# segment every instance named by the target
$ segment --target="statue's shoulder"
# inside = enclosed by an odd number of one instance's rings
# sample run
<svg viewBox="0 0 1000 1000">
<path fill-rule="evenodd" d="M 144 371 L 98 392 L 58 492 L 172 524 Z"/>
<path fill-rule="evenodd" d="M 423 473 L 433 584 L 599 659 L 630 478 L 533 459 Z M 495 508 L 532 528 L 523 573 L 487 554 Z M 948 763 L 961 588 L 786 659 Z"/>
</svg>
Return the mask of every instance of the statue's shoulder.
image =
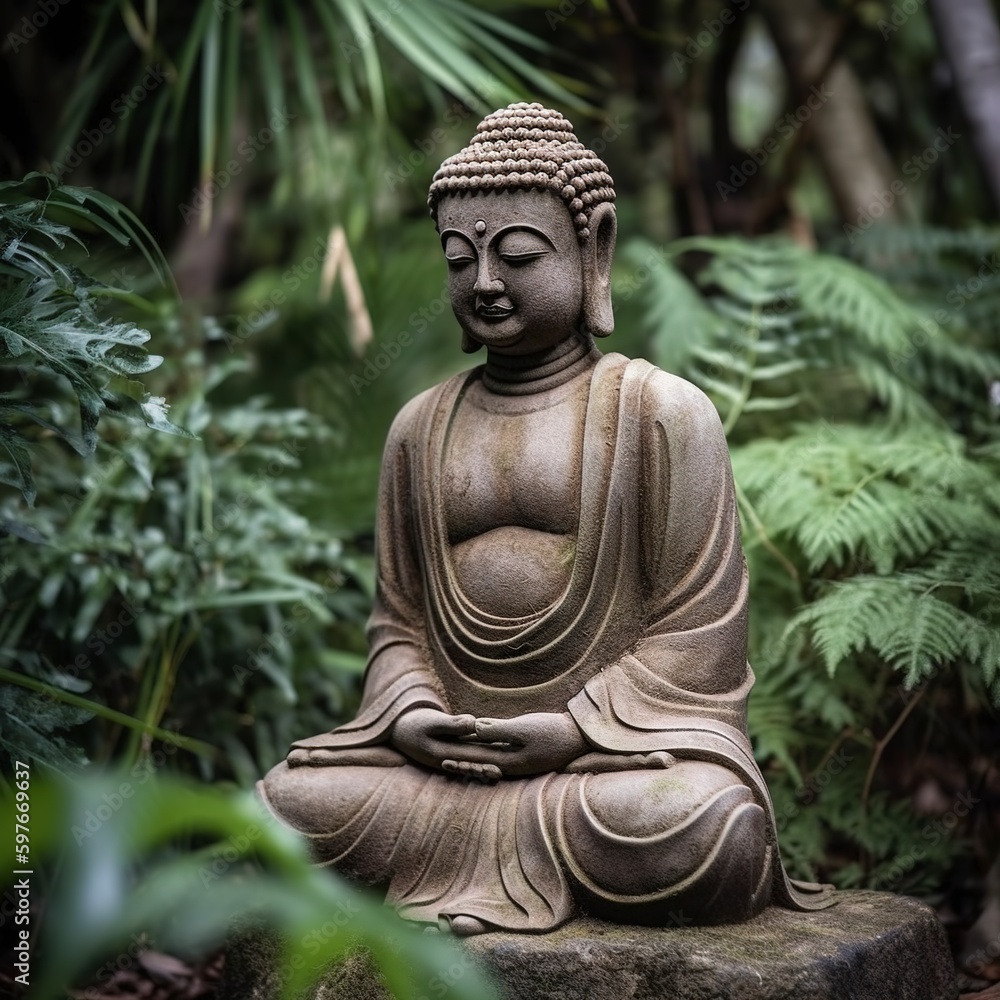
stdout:
<svg viewBox="0 0 1000 1000">
<path fill-rule="evenodd" d="M 654 421 L 678 433 L 689 432 L 699 435 L 722 435 L 722 425 L 717 409 L 709 397 L 698 387 L 684 378 L 660 369 L 644 359 L 621 359 L 626 362 L 623 371 L 623 379 L 641 380 L 640 409 L 640 418 L 644 425 Z"/>
<path fill-rule="evenodd" d="M 392 423 L 386 445 L 396 445 L 412 443 L 425 433 L 429 418 L 439 407 L 448 405 L 448 400 L 454 396 L 468 377 L 469 372 L 462 372 L 422 392 L 407 402 L 397 413 Z"/>
<path fill-rule="evenodd" d="M 397 413 L 392 423 L 389 435 L 389 439 L 405 439 L 412 436 L 420 422 L 421 415 L 425 412 L 427 406 L 431 404 L 432 398 L 439 387 L 435 386 L 422 392 L 408 401 Z"/>
</svg>

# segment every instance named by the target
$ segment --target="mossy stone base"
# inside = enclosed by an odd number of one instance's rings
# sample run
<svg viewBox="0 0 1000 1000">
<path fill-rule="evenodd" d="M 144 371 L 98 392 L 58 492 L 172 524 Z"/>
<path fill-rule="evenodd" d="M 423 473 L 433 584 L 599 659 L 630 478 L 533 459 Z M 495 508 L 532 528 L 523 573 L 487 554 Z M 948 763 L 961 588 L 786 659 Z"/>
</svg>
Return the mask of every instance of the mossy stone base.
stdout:
<svg viewBox="0 0 1000 1000">
<path fill-rule="evenodd" d="M 503 1000 L 955 1000 L 958 994 L 954 967 L 942 927 L 931 909 L 917 901 L 887 893 L 860 891 L 839 893 L 837 906 L 810 914 L 771 907 L 748 923 L 727 926 L 653 928 L 617 925 L 580 918 L 552 933 L 539 935 L 487 934 L 466 940 L 463 947 L 494 976 Z M 235 940 L 228 951 L 221 1000 L 276 1000 L 278 988 L 274 949 L 257 937 Z M 366 955 L 358 953 L 331 970 L 309 1000 L 392 1000 Z M 446 987 L 462 976 L 461 966 L 455 966 L 429 982 L 414 982 L 414 997 L 429 1000 L 446 995 Z"/>
</svg>

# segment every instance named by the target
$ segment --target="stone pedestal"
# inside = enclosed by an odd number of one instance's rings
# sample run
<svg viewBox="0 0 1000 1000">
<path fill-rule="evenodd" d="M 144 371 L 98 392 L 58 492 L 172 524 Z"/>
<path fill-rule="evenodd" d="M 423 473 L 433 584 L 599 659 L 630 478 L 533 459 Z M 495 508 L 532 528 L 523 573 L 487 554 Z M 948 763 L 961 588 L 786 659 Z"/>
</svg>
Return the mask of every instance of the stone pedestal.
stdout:
<svg viewBox="0 0 1000 1000">
<path fill-rule="evenodd" d="M 807 914 L 771 907 L 748 923 L 727 926 L 651 928 L 615 925 L 589 919 L 578 920 L 553 933 L 539 935 L 487 934 L 467 940 L 462 947 L 492 975 L 504 1000 L 955 1000 L 958 994 L 954 967 L 942 927 L 931 909 L 914 900 L 886 893 L 861 891 L 839 893 L 836 907 Z M 274 951 L 255 938 L 234 942 L 227 955 L 221 1000 L 277 1000 L 279 981 L 274 969 Z M 368 956 L 360 952 L 333 969 L 308 1000 L 391 1000 Z M 445 997 L 447 986 L 462 978 L 463 968 L 457 964 L 429 982 L 414 982 L 414 998 Z"/>
</svg>

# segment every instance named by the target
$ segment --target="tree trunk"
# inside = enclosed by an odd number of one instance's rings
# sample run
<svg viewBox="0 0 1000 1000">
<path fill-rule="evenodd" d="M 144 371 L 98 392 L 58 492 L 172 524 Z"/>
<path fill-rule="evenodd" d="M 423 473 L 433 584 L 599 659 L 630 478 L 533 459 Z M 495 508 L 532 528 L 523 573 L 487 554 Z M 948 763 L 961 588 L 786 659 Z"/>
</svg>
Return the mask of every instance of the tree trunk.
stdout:
<svg viewBox="0 0 1000 1000">
<path fill-rule="evenodd" d="M 809 121 L 813 142 L 822 162 L 843 221 L 856 225 L 860 213 L 879 203 L 878 196 L 888 191 L 898 175 L 879 137 L 857 78 L 847 62 L 833 56 L 833 47 L 840 34 L 835 17 L 826 13 L 817 0 L 760 0 L 759 5 L 780 53 L 794 93 L 805 101 L 813 87 L 825 86 L 826 102 Z M 899 215 L 894 202 L 881 217 L 890 218 Z"/>
<path fill-rule="evenodd" d="M 1000 208 L 1000 29 L 988 0 L 931 0 L 930 4 L 941 45 L 950 64 L 959 96 L 972 129 L 979 160 L 987 180 L 995 206 Z"/>
</svg>

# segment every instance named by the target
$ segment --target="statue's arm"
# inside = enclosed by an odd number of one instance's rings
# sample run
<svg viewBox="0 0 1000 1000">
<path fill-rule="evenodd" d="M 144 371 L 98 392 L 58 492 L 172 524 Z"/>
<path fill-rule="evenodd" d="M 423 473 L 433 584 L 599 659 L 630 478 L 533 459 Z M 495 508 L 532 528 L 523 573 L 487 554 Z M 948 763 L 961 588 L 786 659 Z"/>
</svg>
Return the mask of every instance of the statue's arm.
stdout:
<svg viewBox="0 0 1000 1000">
<path fill-rule="evenodd" d="M 634 654 L 658 676 L 691 691 L 713 694 L 728 691 L 742 683 L 746 676 L 748 579 L 729 452 L 723 426 L 713 403 L 700 389 L 682 379 L 658 370 L 648 382 L 644 396 L 643 491 L 650 499 L 641 509 L 644 565 L 648 589 L 645 633 Z"/>
<path fill-rule="evenodd" d="M 713 404 L 695 385 L 658 370 L 646 380 L 642 394 L 640 479 L 635 510 L 626 516 L 637 516 L 644 595 L 644 628 L 637 645 L 618 661 L 602 668 L 569 703 L 569 710 L 588 739 L 602 749 L 617 752 L 671 749 L 659 734 L 687 718 L 731 734 L 744 727 L 742 700 L 752 678 L 747 663 L 747 580 L 729 453 L 721 422 Z"/>
<path fill-rule="evenodd" d="M 419 418 L 427 398 L 425 393 L 404 406 L 392 424 L 383 455 L 378 496 L 375 545 L 376 567 L 376 595 L 367 628 L 369 655 L 359 719 L 377 713 L 379 736 L 387 737 L 396 718 L 404 711 L 421 706 L 448 712 L 447 698 L 433 669 L 427 638 L 421 574 L 414 521 L 416 501 L 410 461 L 418 446 Z"/>
<path fill-rule="evenodd" d="M 364 677 L 362 702 L 356 717 L 329 733 L 296 742 L 291 749 L 298 761 L 303 752 L 327 759 L 326 751 L 337 751 L 391 742 L 395 721 L 404 713 L 421 707 L 447 713 L 450 707 L 432 667 L 425 633 L 419 564 L 412 522 L 413 503 L 409 461 L 413 449 L 420 406 L 426 396 L 419 396 L 404 407 L 393 422 L 383 455 L 379 483 L 375 546 L 376 564 L 376 595 L 367 627 L 369 657 Z"/>
</svg>

